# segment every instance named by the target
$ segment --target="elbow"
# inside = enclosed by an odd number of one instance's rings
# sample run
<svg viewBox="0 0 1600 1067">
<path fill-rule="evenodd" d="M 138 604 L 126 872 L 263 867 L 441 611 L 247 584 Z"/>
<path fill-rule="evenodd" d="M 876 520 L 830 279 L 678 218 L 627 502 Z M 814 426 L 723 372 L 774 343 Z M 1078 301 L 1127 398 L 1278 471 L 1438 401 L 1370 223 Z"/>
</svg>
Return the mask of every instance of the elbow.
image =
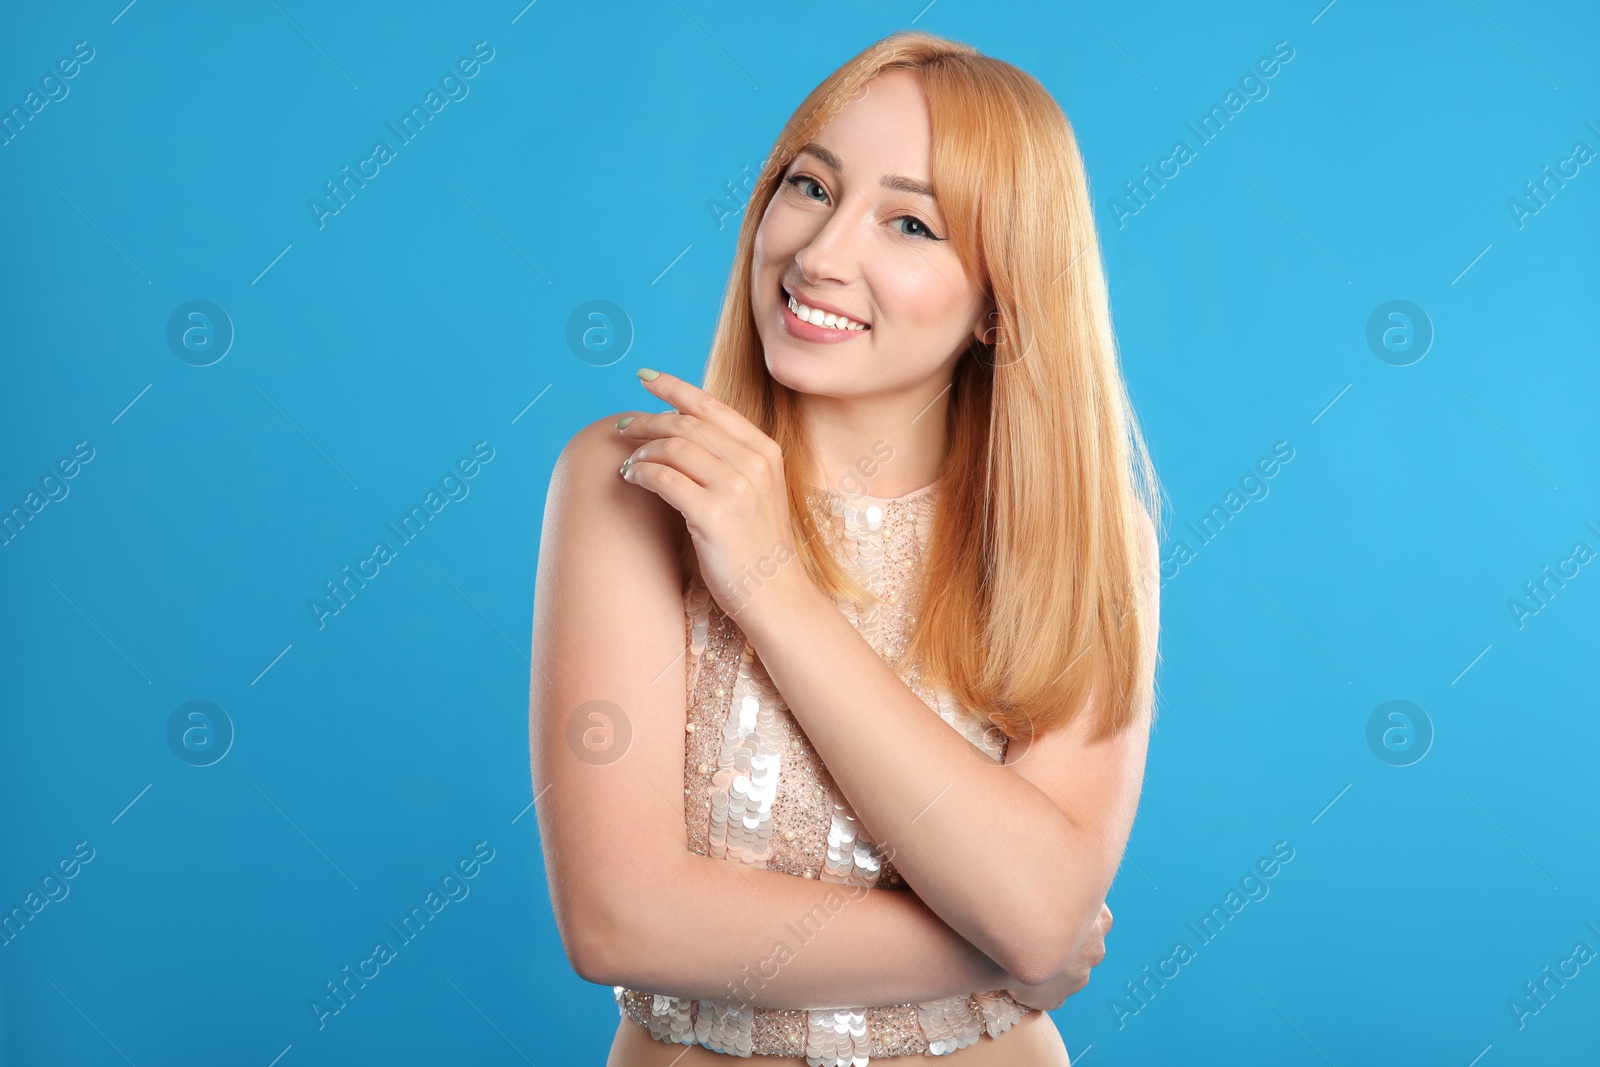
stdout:
<svg viewBox="0 0 1600 1067">
<path fill-rule="evenodd" d="M 1067 959 L 1060 954 L 1048 950 L 1049 946 L 1041 942 L 1026 946 L 1023 951 L 1016 954 L 1007 962 L 1002 962 L 1003 967 L 1019 984 L 1032 986 L 1047 984 L 1066 968 Z"/>
<path fill-rule="evenodd" d="M 1020 983 L 1026 985 L 1043 985 L 1053 980 L 1072 963 L 1081 948 L 1082 936 L 1053 936 L 1039 929 L 1017 931 L 1023 938 L 1023 943 L 1013 948 L 1006 961 L 1000 961 L 1005 970 Z"/>
<path fill-rule="evenodd" d="M 602 903 L 592 896 L 584 902 L 569 901 L 558 909 L 560 938 L 570 966 L 579 977 L 588 982 L 605 986 L 631 986 L 635 980 L 622 965 L 624 955 L 618 948 L 625 944 L 633 946 L 629 955 L 637 960 L 639 947 L 636 939 L 614 920 Z"/>
<path fill-rule="evenodd" d="M 1020 984 L 1041 985 L 1050 982 L 1077 959 L 1095 930 L 1103 904 L 1100 896 L 1078 902 L 1063 899 L 1058 887 L 1056 892 L 1035 898 L 1036 906 L 1016 913 L 1034 916 L 1032 921 L 1009 931 L 1003 958 L 995 958 Z"/>
<path fill-rule="evenodd" d="M 577 881 L 552 883 L 552 901 L 564 950 L 572 969 L 585 981 L 604 986 L 637 989 L 659 989 L 671 974 L 666 965 L 679 956 L 678 947 L 667 943 L 675 924 L 665 917 L 675 914 L 674 900 L 663 887 L 681 885 L 686 879 L 667 866 L 644 860 L 629 870 L 596 868 Z"/>
<path fill-rule="evenodd" d="M 986 941 L 991 948 L 984 949 L 1017 983 L 1025 985 L 1041 985 L 1048 982 L 1064 969 L 1070 956 L 1062 946 L 1063 939 L 1054 935 L 1051 911 L 1037 908 L 1026 910 L 1018 909 L 1010 914 L 1033 916 L 1029 920 L 1012 923 L 1008 929 L 990 931 Z"/>
<path fill-rule="evenodd" d="M 599 985 L 613 986 L 626 983 L 618 981 L 612 961 L 612 955 L 604 933 L 592 926 L 581 929 L 567 929 L 562 932 L 563 945 L 570 965 L 576 974 L 585 981 Z"/>
</svg>

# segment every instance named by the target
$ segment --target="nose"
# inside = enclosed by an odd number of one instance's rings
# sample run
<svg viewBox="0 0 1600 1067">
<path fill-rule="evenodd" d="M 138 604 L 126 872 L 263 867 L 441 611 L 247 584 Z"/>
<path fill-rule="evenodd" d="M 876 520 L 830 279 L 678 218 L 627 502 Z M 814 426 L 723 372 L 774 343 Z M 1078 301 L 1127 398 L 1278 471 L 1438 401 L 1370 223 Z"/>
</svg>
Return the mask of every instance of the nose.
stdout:
<svg viewBox="0 0 1600 1067">
<path fill-rule="evenodd" d="M 802 280 L 810 284 L 824 280 L 844 282 L 850 281 L 857 265 L 855 242 L 864 214 L 874 210 L 868 204 L 864 209 L 850 210 L 838 207 L 827 217 L 805 248 L 796 253 L 796 261 Z"/>
</svg>

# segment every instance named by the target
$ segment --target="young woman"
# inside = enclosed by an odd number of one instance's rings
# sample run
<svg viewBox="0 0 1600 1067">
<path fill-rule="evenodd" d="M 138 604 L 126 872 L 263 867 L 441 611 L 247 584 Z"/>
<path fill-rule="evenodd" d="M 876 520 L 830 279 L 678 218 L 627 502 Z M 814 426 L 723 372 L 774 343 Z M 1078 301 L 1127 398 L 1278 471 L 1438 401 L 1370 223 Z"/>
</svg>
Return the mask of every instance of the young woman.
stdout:
<svg viewBox="0 0 1600 1067">
<path fill-rule="evenodd" d="M 570 963 L 587 980 L 612 986 L 620 1015 L 609 1064 L 693 1067 L 749 1059 L 861 1065 L 875 1058 L 940 1054 L 956 1064 L 1066 1065 L 1067 1051 L 1047 1012 L 1085 984 L 1111 922 L 1104 904 L 1136 813 L 1154 704 L 1158 576 L 1155 477 L 1119 371 L 1085 174 L 1066 116 L 1032 76 L 959 43 L 907 31 L 869 47 L 822 82 L 788 122 L 753 193 L 702 389 L 670 374 L 639 370 L 646 405 L 671 408 L 597 420 L 570 439 L 551 478 L 538 573 L 531 731 L 533 780 L 553 906 Z"/>
</svg>

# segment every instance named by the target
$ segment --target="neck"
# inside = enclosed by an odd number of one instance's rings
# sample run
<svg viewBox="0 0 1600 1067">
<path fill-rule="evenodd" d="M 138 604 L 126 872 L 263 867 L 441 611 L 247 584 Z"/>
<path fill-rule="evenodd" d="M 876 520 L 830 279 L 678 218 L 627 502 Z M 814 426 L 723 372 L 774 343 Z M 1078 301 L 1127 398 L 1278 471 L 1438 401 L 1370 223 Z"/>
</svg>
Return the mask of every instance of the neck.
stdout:
<svg viewBox="0 0 1600 1067">
<path fill-rule="evenodd" d="M 797 393 L 805 431 L 812 448 L 814 468 L 810 483 L 815 486 L 885 498 L 896 498 L 933 483 L 939 476 L 948 446 L 946 423 L 949 391 L 947 378 L 901 394 L 844 398 Z"/>
</svg>

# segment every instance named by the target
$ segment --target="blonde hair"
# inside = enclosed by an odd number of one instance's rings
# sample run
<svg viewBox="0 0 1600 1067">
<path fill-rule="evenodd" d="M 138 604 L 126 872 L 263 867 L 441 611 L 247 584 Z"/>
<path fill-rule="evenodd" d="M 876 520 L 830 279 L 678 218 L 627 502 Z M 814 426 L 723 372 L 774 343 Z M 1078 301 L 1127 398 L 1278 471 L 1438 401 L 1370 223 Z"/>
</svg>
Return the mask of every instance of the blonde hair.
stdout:
<svg viewBox="0 0 1600 1067">
<path fill-rule="evenodd" d="M 828 76 L 794 111 L 763 166 L 741 224 L 734 266 L 705 370 L 704 389 L 738 411 L 781 446 L 800 559 L 819 588 L 834 597 L 866 598 L 820 541 L 809 501 L 813 452 L 801 422 L 797 396 L 767 372 L 750 298 L 756 228 L 793 157 L 874 75 L 894 68 L 919 74 L 931 112 L 931 177 L 954 250 L 969 277 L 982 279 L 997 310 L 991 344 L 974 341 L 955 367 L 947 413 L 947 449 L 916 631 L 898 669 L 918 657 L 920 675 L 1015 739 L 1060 728 L 1099 698 L 1093 737 L 1112 737 L 1154 710 L 1155 649 L 1148 600 L 1144 523 L 1159 528 L 1159 486 L 1121 376 L 1086 174 L 1068 118 L 1034 77 L 967 44 L 906 30 L 871 45 Z M 685 538 L 685 568 L 699 574 Z"/>
</svg>

